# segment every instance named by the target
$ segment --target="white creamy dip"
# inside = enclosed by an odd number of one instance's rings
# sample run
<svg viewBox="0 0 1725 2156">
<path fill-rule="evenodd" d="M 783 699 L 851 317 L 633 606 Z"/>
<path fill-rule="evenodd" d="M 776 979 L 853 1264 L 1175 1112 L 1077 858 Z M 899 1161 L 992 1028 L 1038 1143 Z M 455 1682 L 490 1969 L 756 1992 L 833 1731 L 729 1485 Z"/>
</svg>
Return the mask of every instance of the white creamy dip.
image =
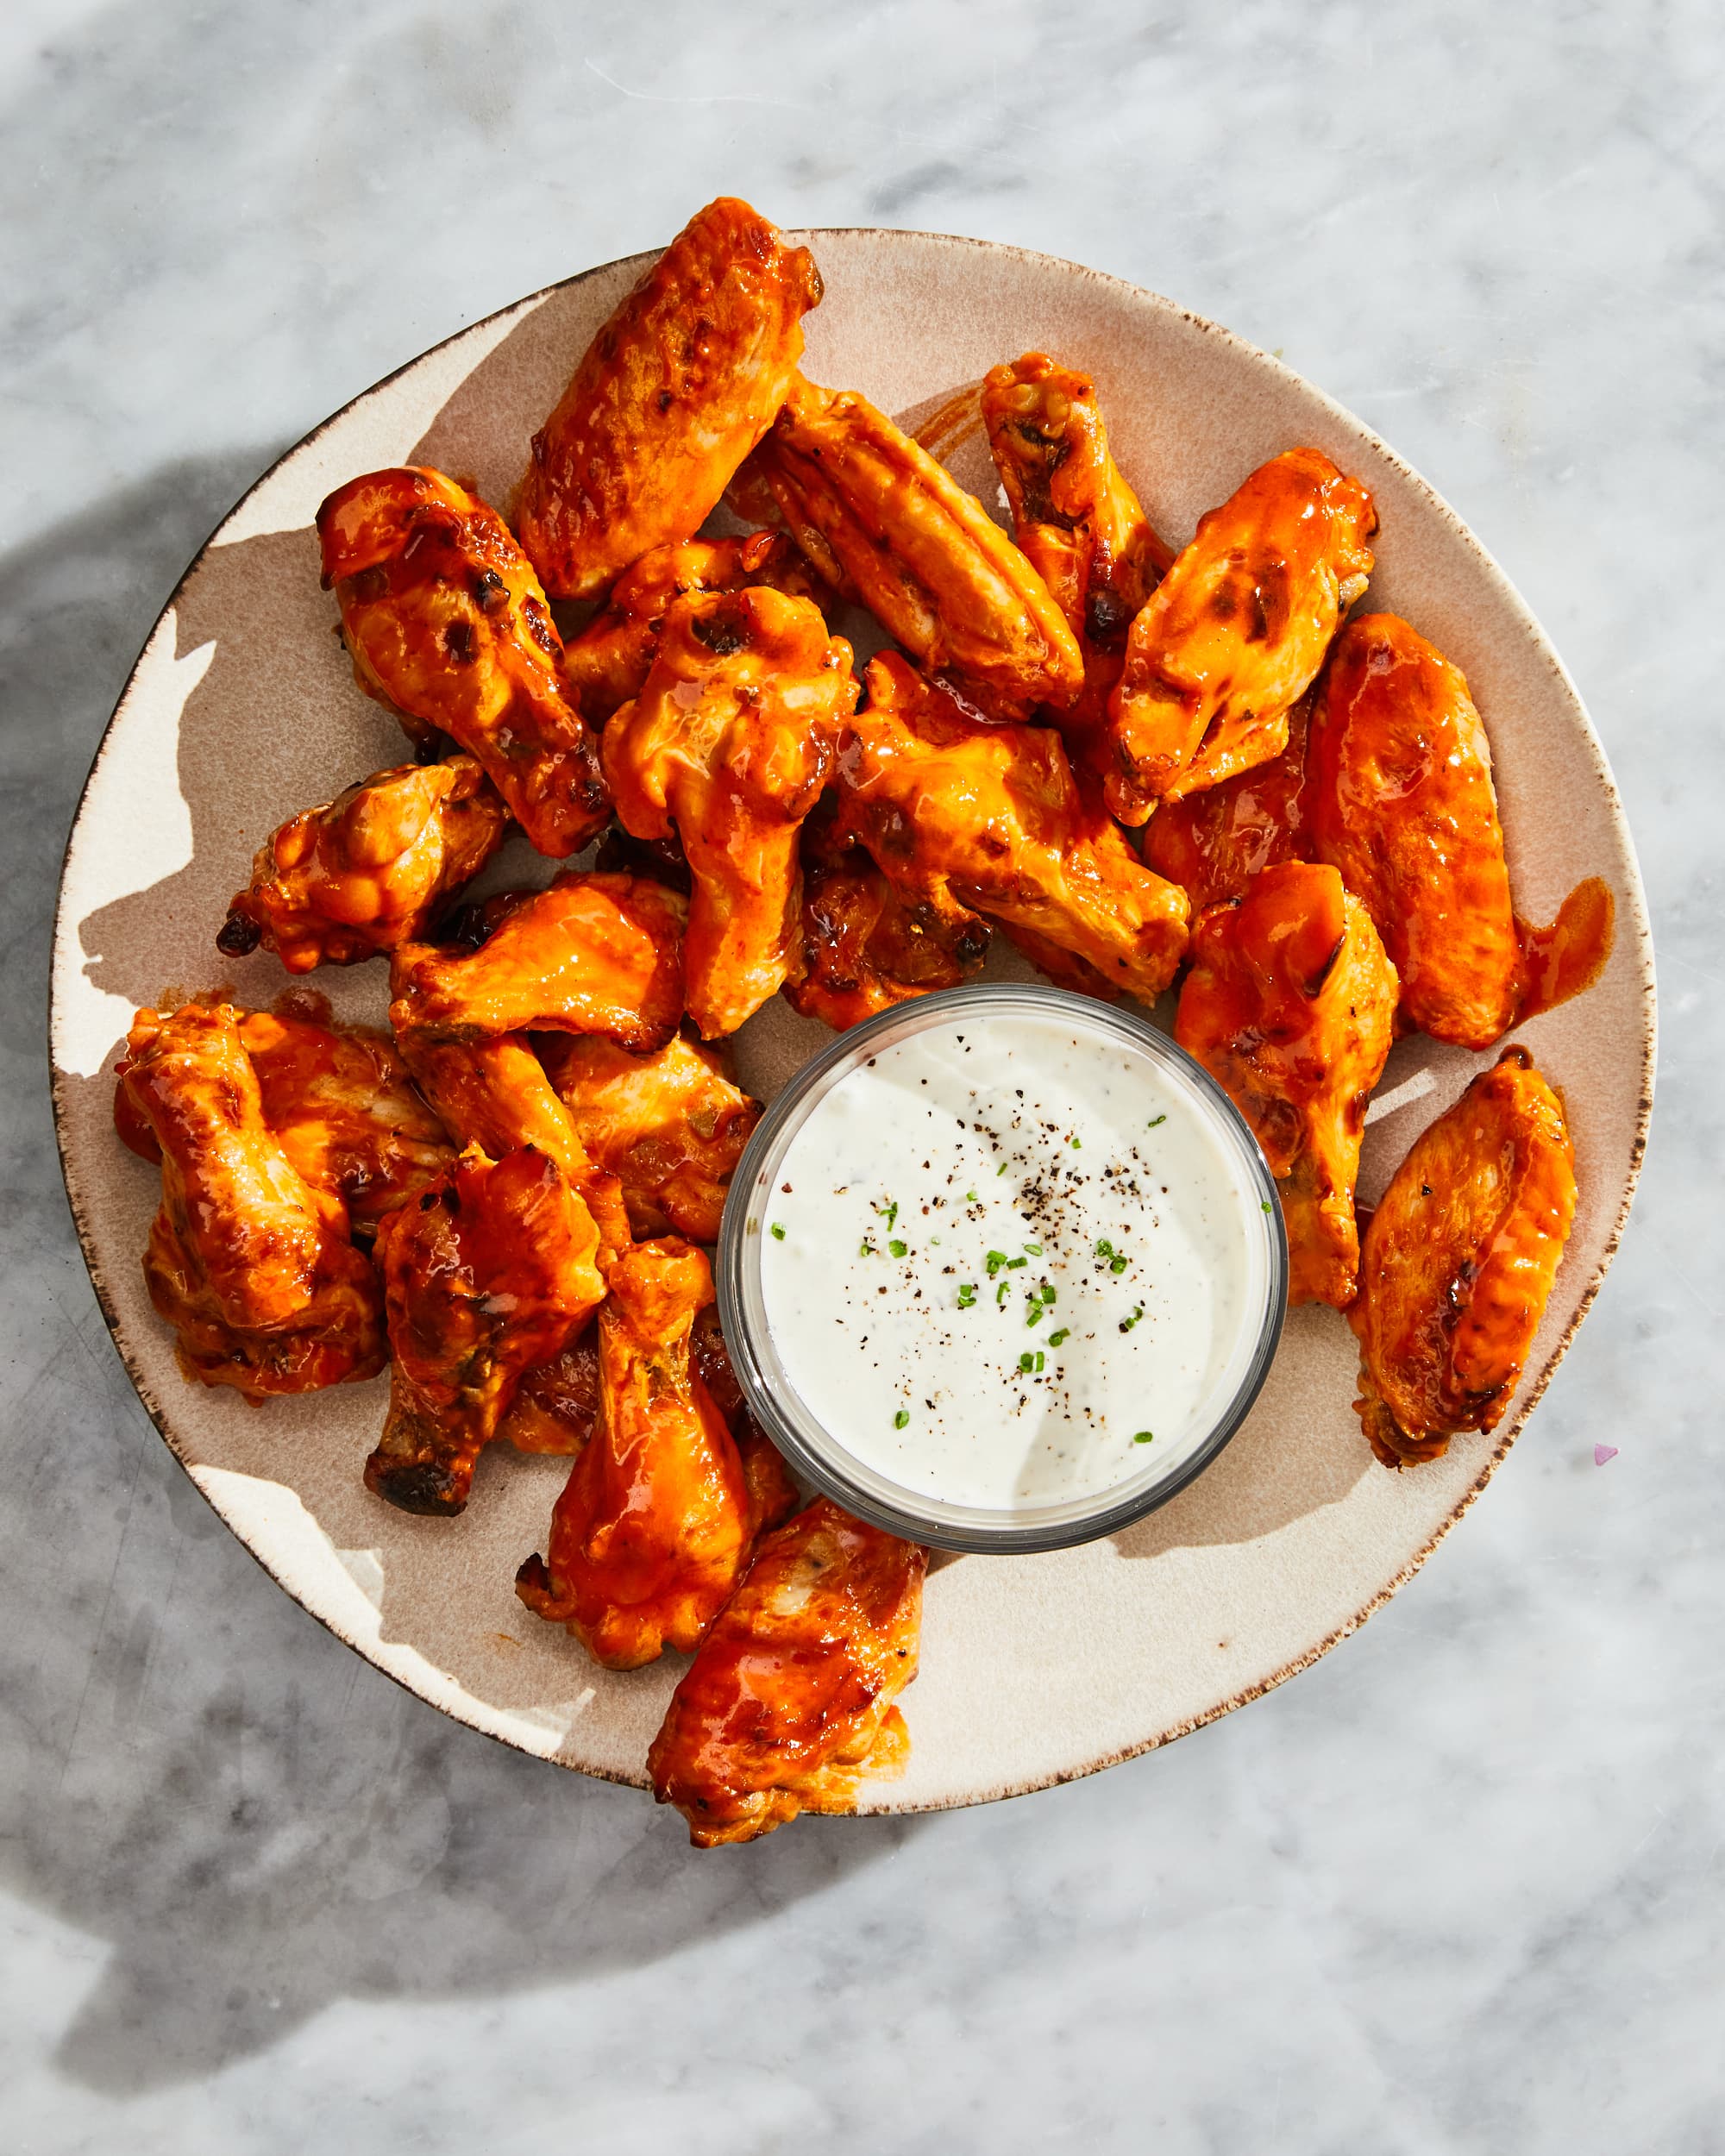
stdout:
<svg viewBox="0 0 1725 2156">
<path fill-rule="evenodd" d="M 923 1498 L 988 1510 L 1038 1507 L 1101 1495 L 1157 1467 L 1171 1470 L 1214 1428 L 1251 1367 L 1263 1318 L 1270 1243 L 1261 1196 L 1200 1090 L 1099 1022 L 1004 1012 L 952 1018 L 883 1047 L 829 1087 L 793 1138 L 759 1205 L 762 1309 L 781 1370 L 814 1420 L 856 1460 Z"/>
</svg>

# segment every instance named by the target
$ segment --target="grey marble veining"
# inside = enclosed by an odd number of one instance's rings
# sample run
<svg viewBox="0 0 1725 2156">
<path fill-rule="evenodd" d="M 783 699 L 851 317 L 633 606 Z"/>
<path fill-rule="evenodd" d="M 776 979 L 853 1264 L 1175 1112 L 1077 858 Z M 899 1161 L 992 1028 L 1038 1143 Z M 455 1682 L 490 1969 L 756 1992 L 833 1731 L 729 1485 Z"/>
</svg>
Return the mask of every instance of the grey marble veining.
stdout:
<svg viewBox="0 0 1725 2156">
<path fill-rule="evenodd" d="M 0 404 L 10 516 L 0 590 L 4 1144 L 6 1474 L 0 1543 L 0 2145 L 22 2151 L 417 2151 L 1138 2148 L 1225 2156 L 1725 2150 L 1721 1350 L 1720 710 L 1721 17 L 1701 4 L 1151 7 L 662 6 L 58 4 L 0 22 Z M 556 276 L 662 239 L 718 191 L 743 191 L 787 224 L 880 222 L 969 232 L 1050 249 L 1164 290 L 1273 348 L 1371 422 L 1461 507 L 1546 620 L 1590 704 L 1631 810 L 1656 921 L 1665 1025 L 1654 1142 L 1628 1241 L 1595 1312 L 1509 1465 L 1424 1574 L 1360 1634 L 1281 1692 L 1158 1756 L 1013 1805 L 909 1821 L 806 1822 L 751 1851 L 692 1856 L 668 1814 L 490 1745 L 389 1685 L 292 1606 L 214 1519 L 148 1427 L 105 1338 L 64 1212 L 45 1098 L 41 1013 L 48 919 L 64 830 L 102 721 L 158 606 L 204 531 L 273 454 L 375 377 L 461 323 Z"/>
</svg>

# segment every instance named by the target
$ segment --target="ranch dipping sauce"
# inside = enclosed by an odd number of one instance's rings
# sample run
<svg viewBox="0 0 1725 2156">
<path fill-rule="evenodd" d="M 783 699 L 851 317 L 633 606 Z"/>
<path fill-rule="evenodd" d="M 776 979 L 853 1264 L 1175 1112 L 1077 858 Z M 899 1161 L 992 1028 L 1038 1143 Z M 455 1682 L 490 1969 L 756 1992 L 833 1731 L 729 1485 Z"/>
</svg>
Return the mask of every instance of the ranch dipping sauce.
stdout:
<svg viewBox="0 0 1725 2156">
<path fill-rule="evenodd" d="M 935 1520 L 943 1508 L 1012 1518 L 1103 1511 L 1135 1485 L 1153 1503 L 1260 1380 L 1280 1301 L 1280 1223 L 1266 1170 L 1219 1097 L 1161 1035 L 1084 1000 L 1039 991 L 953 991 L 962 1010 L 893 1013 L 811 1099 L 744 1191 L 755 1332 L 763 1343 L 768 1394 L 862 1485 L 887 1484 L 892 1509 Z"/>
</svg>

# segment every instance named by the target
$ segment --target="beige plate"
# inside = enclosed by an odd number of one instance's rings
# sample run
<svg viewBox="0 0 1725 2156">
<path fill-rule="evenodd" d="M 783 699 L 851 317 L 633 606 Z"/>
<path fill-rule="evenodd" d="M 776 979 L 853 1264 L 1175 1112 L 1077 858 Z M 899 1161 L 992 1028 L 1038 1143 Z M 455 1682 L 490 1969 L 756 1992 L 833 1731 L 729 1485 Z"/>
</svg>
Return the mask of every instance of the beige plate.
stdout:
<svg viewBox="0 0 1725 2156">
<path fill-rule="evenodd" d="M 1484 1482 L 1526 1418 L 1597 1288 L 1623 1225 L 1643 1144 L 1654 1061 L 1652 952 L 1634 849 L 1602 751 L 1562 664 L 1516 593 L 1450 509 L 1362 425 L 1273 360 L 1163 299 L 1069 263 L 996 246 L 915 234 L 837 230 L 812 236 L 829 297 L 808 322 L 807 372 L 918 423 L 999 360 L 1040 347 L 1095 375 L 1120 461 L 1161 531 L 1176 542 L 1258 462 L 1294 443 L 1314 442 L 1371 486 L 1383 525 L 1369 605 L 1402 611 L 1465 668 L 1488 724 L 1521 910 L 1543 920 L 1584 874 L 1604 875 L 1617 896 L 1617 947 L 1598 986 L 1523 1033 L 1568 1102 L 1582 1193 L 1573 1237 L 1511 1419 L 1493 1438 L 1458 1442 L 1446 1460 L 1397 1476 L 1372 1462 L 1351 1411 L 1355 1357 L 1342 1319 L 1325 1308 L 1295 1313 L 1269 1384 L 1246 1427 L 1205 1477 L 1130 1532 L 1068 1554 L 949 1563 L 930 1578 L 920 1677 L 906 1701 L 915 1752 L 906 1778 L 866 1794 L 867 1808 L 911 1809 L 978 1802 L 1080 1775 L 1176 1736 L 1277 1683 L 1354 1627 L 1408 1578 Z M 634 1783 L 681 1661 L 615 1677 L 516 1602 L 515 1568 L 543 1540 L 564 1465 L 496 1450 L 483 1459 L 470 1511 L 453 1523 L 405 1516 L 366 1493 L 359 1468 L 382 1421 L 386 1380 L 258 1408 L 182 1382 L 140 1275 L 158 1175 L 121 1148 L 109 1121 L 112 1066 L 135 1005 L 226 981 L 242 1002 L 267 1004 L 285 983 L 272 957 L 224 962 L 211 941 L 257 845 L 282 817 L 404 755 L 400 733 L 353 683 L 319 579 L 314 511 L 329 489 L 365 470 L 404 461 L 442 465 L 501 505 L 579 353 L 649 258 L 600 267 L 474 326 L 368 392 L 287 454 L 226 519 L 178 588 L 142 654 L 97 758 L 67 850 L 58 926 L 52 1024 L 57 1115 L 67 1183 L 89 1266 L 125 1363 L 160 1431 L 210 1502 L 286 1590 L 367 1658 L 446 1712 L 528 1752 Z M 1364 1188 L 1373 1195 L 1419 1130 L 1484 1060 L 1415 1038 L 1393 1056 L 1366 1147 Z M 745 1079 L 768 1093 L 826 1033 L 777 1006 L 751 1023 L 738 1043 Z M 380 965 L 317 975 L 342 1015 L 382 1019 L 386 971 Z M 990 505 L 999 497 L 975 436 L 951 453 L 954 470 Z M 513 850 L 490 881 L 543 876 L 545 864 Z"/>
</svg>

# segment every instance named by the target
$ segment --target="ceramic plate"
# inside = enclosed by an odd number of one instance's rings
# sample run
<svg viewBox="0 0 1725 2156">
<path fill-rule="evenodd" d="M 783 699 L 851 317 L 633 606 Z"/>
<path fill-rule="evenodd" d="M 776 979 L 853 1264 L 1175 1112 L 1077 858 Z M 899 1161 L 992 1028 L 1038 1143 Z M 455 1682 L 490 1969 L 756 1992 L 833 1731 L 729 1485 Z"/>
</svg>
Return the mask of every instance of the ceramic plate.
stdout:
<svg viewBox="0 0 1725 2156">
<path fill-rule="evenodd" d="M 1521 1031 L 1567 1100 L 1581 1189 L 1574 1233 L 1513 1412 L 1494 1437 L 1460 1439 L 1444 1461 L 1397 1476 L 1374 1463 L 1351 1411 L 1356 1356 L 1344 1320 L 1325 1307 L 1294 1312 L 1270 1379 L 1247 1425 L 1211 1470 L 1158 1513 L 1114 1537 L 1063 1555 L 950 1561 L 929 1577 L 920 1676 L 904 1702 L 915 1750 L 906 1777 L 864 1791 L 864 1809 L 906 1810 L 982 1801 L 1077 1776 L 1173 1738 L 1277 1684 L 1352 1629 L 1409 1576 L 1480 1489 L 1519 1432 L 1598 1288 L 1628 1209 L 1648 1113 L 1654 1041 L 1651 945 L 1632 845 L 1603 754 L 1564 666 L 1515 592 L 1456 516 L 1368 429 L 1275 360 L 1164 299 L 1065 262 L 997 246 L 916 234 L 837 230 L 811 235 L 828 295 L 807 322 L 806 372 L 919 425 L 997 361 L 1041 347 L 1095 376 L 1118 458 L 1161 532 L 1176 543 L 1260 461 L 1294 443 L 1314 442 L 1371 486 L 1383 524 L 1368 606 L 1401 611 L 1464 667 L 1489 728 L 1520 907 L 1542 921 L 1583 875 L 1605 876 L 1617 899 L 1615 951 L 1591 993 Z M 140 1273 L 160 1179 L 120 1146 L 109 1120 L 113 1065 L 135 1005 L 223 983 L 245 1004 L 267 1004 L 287 983 L 273 957 L 223 960 L 211 940 L 260 842 L 283 817 L 405 755 L 395 723 L 354 686 L 320 582 L 314 511 L 329 489 L 364 470 L 403 461 L 440 465 L 503 505 L 578 354 L 649 257 L 597 268 L 471 327 L 372 389 L 292 450 L 242 500 L 199 555 L 153 630 L 98 753 L 68 846 L 57 933 L 52 1023 L 56 1111 L 68 1189 L 89 1266 L 122 1357 L 161 1433 L 210 1502 L 284 1588 L 358 1651 L 446 1713 L 526 1751 L 590 1773 L 643 1783 L 644 1753 L 683 1662 L 614 1676 L 516 1601 L 515 1569 L 543 1539 L 566 1463 L 491 1449 L 467 1512 L 454 1522 L 408 1517 L 368 1495 L 359 1474 L 385 1413 L 387 1379 L 258 1407 L 183 1382 Z M 1361 1188 L 1374 1196 L 1416 1133 L 1488 1059 L 1413 1038 L 1394 1052 L 1367 1136 Z M 828 1034 L 775 1004 L 738 1037 L 743 1081 L 767 1096 Z M 315 975 L 342 1017 L 383 1020 L 386 969 L 381 963 Z M 946 450 L 956 473 L 1005 519 L 983 443 L 973 434 Z M 544 879 L 548 864 L 509 849 L 486 884 Z"/>
</svg>

